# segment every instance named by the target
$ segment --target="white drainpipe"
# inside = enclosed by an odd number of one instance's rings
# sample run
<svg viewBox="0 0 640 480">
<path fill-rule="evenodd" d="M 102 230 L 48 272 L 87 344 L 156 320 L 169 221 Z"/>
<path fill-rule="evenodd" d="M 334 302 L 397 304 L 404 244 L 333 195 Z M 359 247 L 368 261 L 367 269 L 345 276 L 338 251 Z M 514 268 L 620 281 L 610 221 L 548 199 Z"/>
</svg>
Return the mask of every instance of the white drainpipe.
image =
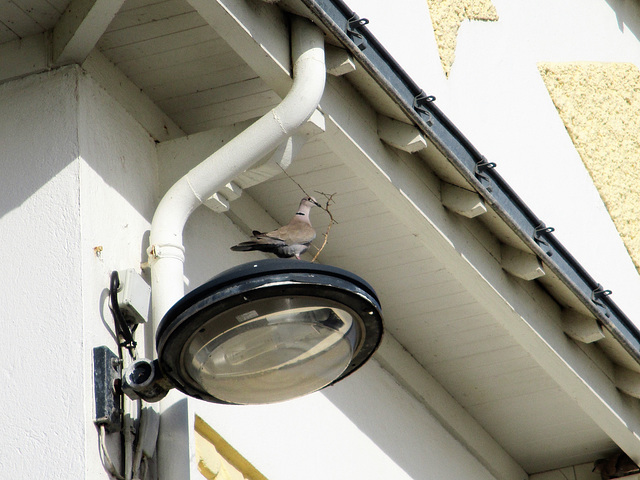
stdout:
<svg viewBox="0 0 640 480">
<path fill-rule="evenodd" d="M 182 238 L 183 228 L 190 214 L 201 204 L 225 185 L 254 164 L 292 135 L 306 122 L 317 107 L 323 93 L 325 82 L 324 40 L 322 32 L 307 20 L 297 17 L 292 20 L 292 41 L 293 83 L 289 92 L 280 104 L 191 170 L 171 187 L 161 200 L 153 217 L 150 235 L 149 259 L 152 277 L 152 323 L 155 332 L 160 321 L 169 308 L 184 295 L 184 248 Z"/>
</svg>

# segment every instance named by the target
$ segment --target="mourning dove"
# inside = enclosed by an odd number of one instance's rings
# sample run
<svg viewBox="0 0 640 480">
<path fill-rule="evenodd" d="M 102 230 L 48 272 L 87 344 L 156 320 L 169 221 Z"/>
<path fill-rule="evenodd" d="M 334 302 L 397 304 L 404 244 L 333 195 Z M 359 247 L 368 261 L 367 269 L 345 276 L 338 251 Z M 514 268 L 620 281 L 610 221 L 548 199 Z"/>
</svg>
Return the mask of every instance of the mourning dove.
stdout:
<svg viewBox="0 0 640 480">
<path fill-rule="evenodd" d="M 309 213 L 314 205 L 320 206 L 313 197 L 304 197 L 301 201 L 297 212 L 288 224 L 270 232 L 262 233 L 258 231 L 253 231 L 252 240 L 243 242 L 230 248 L 234 251 L 251 251 L 255 250 L 265 252 L 272 253 L 281 258 L 286 258 L 295 257 L 300 260 L 300 255 L 307 251 L 311 243 L 316 238 L 316 233 L 310 222 Z"/>
</svg>

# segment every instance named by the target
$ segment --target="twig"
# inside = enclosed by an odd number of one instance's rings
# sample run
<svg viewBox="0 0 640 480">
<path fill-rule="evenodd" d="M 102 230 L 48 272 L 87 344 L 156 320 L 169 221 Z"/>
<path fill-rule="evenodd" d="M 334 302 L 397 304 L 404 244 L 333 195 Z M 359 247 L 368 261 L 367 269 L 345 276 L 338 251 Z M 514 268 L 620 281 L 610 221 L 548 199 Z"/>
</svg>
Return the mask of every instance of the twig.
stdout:
<svg viewBox="0 0 640 480">
<path fill-rule="evenodd" d="M 328 240 L 329 233 L 333 224 L 338 223 L 334 218 L 329 208 L 333 201 L 333 197 L 337 193 L 328 194 L 321 192 L 316 191 L 316 193 L 323 195 L 327 200 L 325 207 L 319 206 L 329 215 L 330 221 L 326 230 L 323 234 L 324 239 L 322 244 L 311 261 L 311 262 L 315 262 L 318 257 L 326 245 Z"/>
<path fill-rule="evenodd" d="M 326 245 L 328 240 L 328 236 L 331 229 L 332 225 L 338 223 L 334 218 L 329 208 L 329 207 L 333 202 L 333 197 L 337 193 L 328 194 L 317 191 L 314 192 L 324 196 L 327 200 L 325 206 L 317 205 L 328 214 L 330 219 L 330 222 L 326 230 L 323 234 L 324 239 L 322 244 L 320 248 L 314 247 L 318 250 L 313 258 L 310 262 L 314 262 L 318 257 Z M 303 192 L 306 197 L 311 197 L 302 186 L 287 173 L 286 170 L 279 165 L 286 177 L 299 187 L 299 189 Z"/>
<path fill-rule="evenodd" d="M 279 166 L 286 177 L 299 187 L 299 189 L 303 192 L 306 197 L 311 197 L 301 185 L 289 175 L 286 171 L 281 165 L 277 164 Z"/>
</svg>

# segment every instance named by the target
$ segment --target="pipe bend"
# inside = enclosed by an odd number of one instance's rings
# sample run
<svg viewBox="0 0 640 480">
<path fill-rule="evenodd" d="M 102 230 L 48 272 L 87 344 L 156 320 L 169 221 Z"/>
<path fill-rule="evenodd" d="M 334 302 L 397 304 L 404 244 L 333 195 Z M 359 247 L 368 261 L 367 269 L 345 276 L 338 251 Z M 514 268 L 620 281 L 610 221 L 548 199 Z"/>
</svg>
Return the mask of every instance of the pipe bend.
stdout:
<svg viewBox="0 0 640 480">
<path fill-rule="evenodd" d="M 309 119 L 317 107 L 324 91 L 326 72 L 324 56 L 324 34 L 308 20 L 296 16 L 292 20 L 291 42 L 292 46 L 293 80 L 292 87 L 281 103 L 198 165 L 192 169 L 169 189 L 159 203 L 152 221 L 150 236 L 150 245 L 182 245 L 182 233 L 188 217 L 199 205 L 230 181 L 250 167 L 288 138 Z M 176 272 L 175 265 L 163 269 L 164 260 L 158 257 L 152 266 L 152 316 L 156 325 L 165 313 L 184 293 L 183 274 Z"/>
</svg>

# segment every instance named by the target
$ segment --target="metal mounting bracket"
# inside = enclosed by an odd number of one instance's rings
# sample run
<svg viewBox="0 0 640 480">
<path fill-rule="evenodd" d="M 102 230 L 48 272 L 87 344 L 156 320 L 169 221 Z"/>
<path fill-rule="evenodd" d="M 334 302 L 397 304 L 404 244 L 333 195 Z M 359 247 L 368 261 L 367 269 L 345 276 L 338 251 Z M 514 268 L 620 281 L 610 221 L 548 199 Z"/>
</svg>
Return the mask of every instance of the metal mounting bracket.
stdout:
<svg viewBox="0 0 640 480">
<path fill-rule="evenodd" d="M 109 433 L 121 430 L 121 409 L 120 405 L 121 397 L 120 387 L 121 377 L 121 363 L 119 357 L 115 354 L 106 346 L 101 346 L 93 348 L 94 376 L 95 418 L 94 423 L 105 426 L 105 430 Z"/>
<path fill-rule="evenodd" d="M 555 231 L 554 227 L 548 227 L 543 223 L 542 223 L 534 229 L 534 240 L 539 246 L 545 250 L 545 252 L 548 256 L 552 256 L 553 252 L 549 244 L 542 236 Z"/>
<path fill-rule="evenodd" d="M 426 106 L 436 100 L 435 96 L 431 95 L 427 95 L 424 91 L 420 91 L 420 93 L 414 97 L 413 102 L 413 107 L 417 112 L 422 114 L 425 118 L 426 124 L 431 127 L 434 124 L 430 113 Z"/>
<path fill-rule="evenodd" d="M 347 29 L 347 34 L 358 48 L 362 51 L 367 48 L 367 41 L 365 37 L 358 31 L 359 28 L 364 26 L 368 24 L 369 20 L 365 18 L 359 18 L 355 15 L 348 20 Z"/>
<path fill-rule="evenodd" d="M 591 292 L 591 301 L 605 311 L 604 314 L 607 318 L 610 316 L 608 308 L 602 300 L 607 296 L 611 295 L 612 291 L 604 288 L 599 283 L 596 288 Z"/>
<path fill-rule="evenodd" d="M 492 169 L 496 167 L 496 163 L 487 161 L 483 156 L 481 160 L 475 164 L 475 169 L 474 173 L 476 178 L 482 182 L 483 181 L 490 184 L 485 187 L 488 192 L 492 192 L 491 179 L 485 172 L 487 170 Z"/>
</svg>

